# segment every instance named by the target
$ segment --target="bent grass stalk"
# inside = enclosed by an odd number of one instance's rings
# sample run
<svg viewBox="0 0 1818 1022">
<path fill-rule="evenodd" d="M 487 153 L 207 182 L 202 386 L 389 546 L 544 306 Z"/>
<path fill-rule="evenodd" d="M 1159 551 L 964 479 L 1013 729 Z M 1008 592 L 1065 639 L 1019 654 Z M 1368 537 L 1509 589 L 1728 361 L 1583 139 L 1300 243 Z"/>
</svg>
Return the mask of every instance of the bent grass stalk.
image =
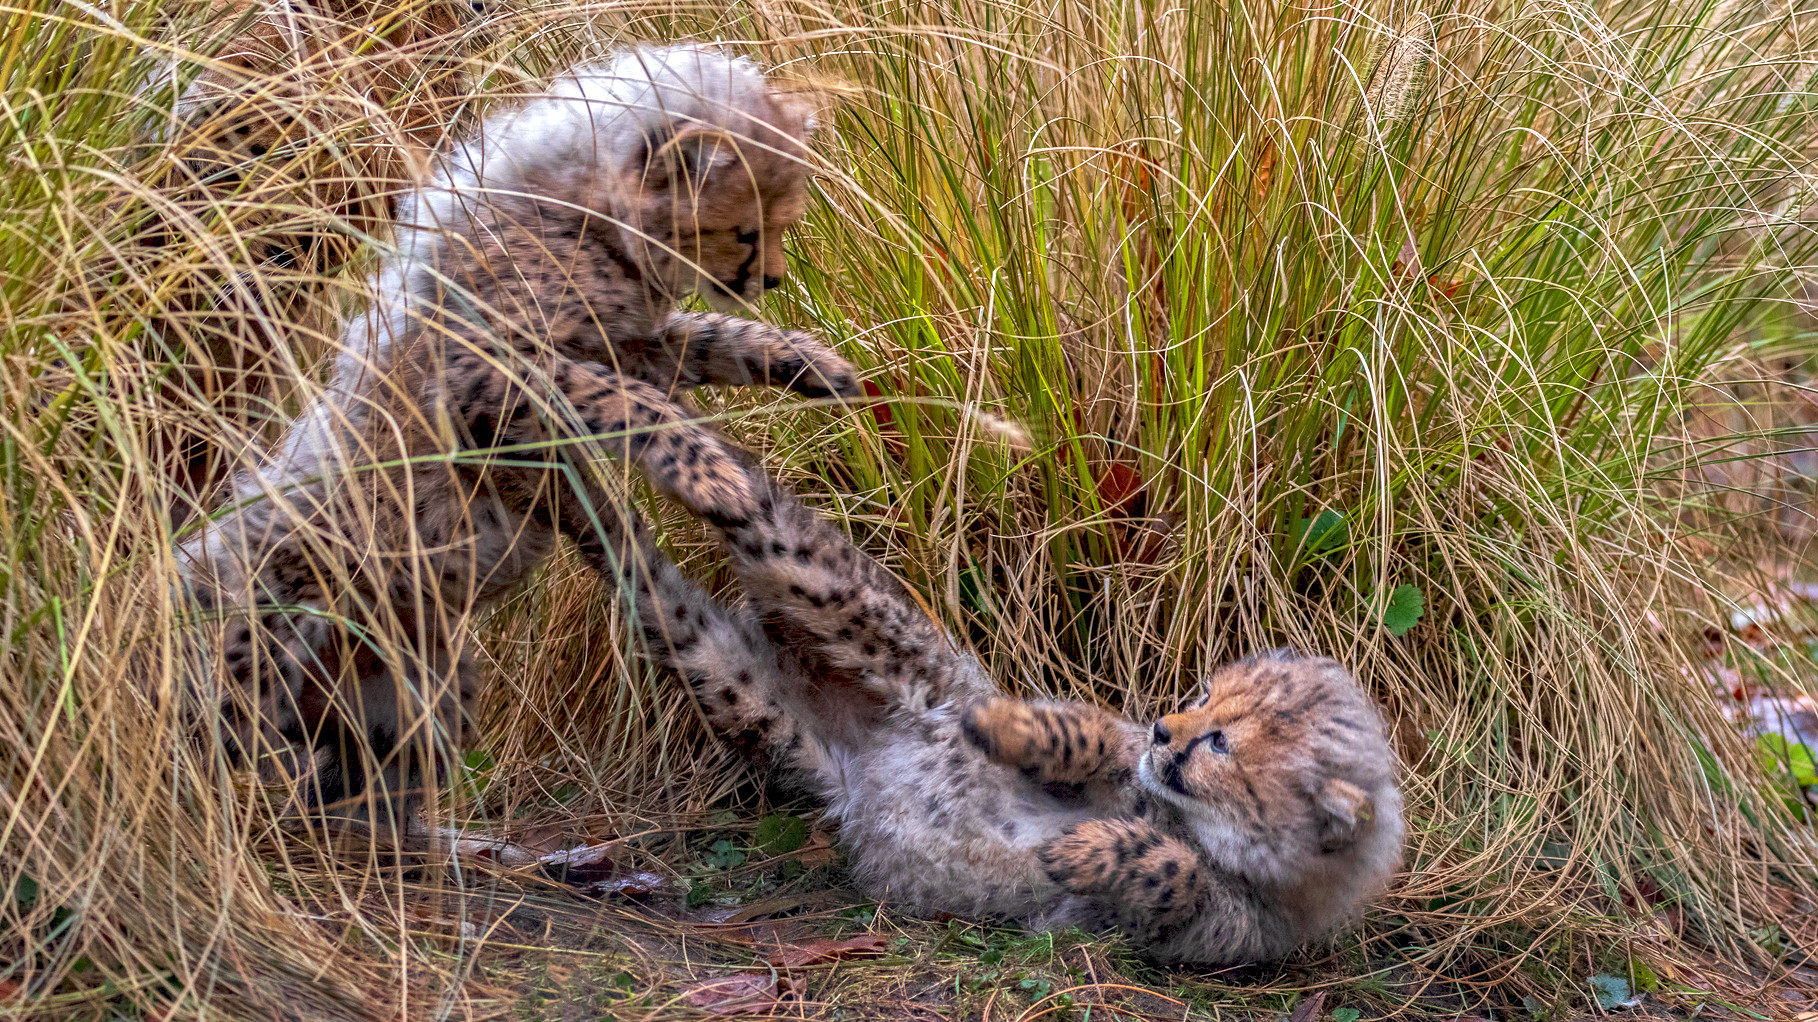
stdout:
<svg viewBox="0 0 1818 1022">
<path fill-rule="evenodd" d="M 1323 650 L 1351 664 L 1389 708 L 1409 770 L 1410 876 L 1365 923 L 1369 951 L 1432 967 L 1577 969 L 1580 949 L 1642 939 L 1660 970 L 1710 950 L 1752 961 L 1788 890 L 1813 893 L 1813 835 L 1715 704 L 1695 640 L 1730 599 L 1687 533 L 1749 539 L 1690 470 L 1698 453 L 1761 434 L 1695 435 L 1693 413 L 1722 400 L 1730 364 L 1764 336 L 1807 342 L 1790 303 L 1812 273 L 1814 236 L 1789 198 L 1812 191 L 1810 11 L 1628 2 L 1333 6 L 1241 2 L 1206 9 L 946 0 L 910 7 L 789 0 L 752 9 L 672 4 L 505 8 L 485 16 L 476 67 L 503 91 L 620 39 L 686 34 L 731 39 L 847 89 L 828 119 L 819 207 L 794 245 L 795 275 L 765 311 L 841 340 L 883 393 L 876 405 L 831 413 L 780 401 L 711 401 L 708 409 L 907 579 L 1012 689 L 1094 699 L 1141 718 L 1171 705 L 1219 660 L 1278 643 Z M 261 295 L 298 283 L 246 262 L 245 211 L 322 224 L 290 191 L 278 206 L 207 209 L 163 246 L 144 245 L 145 211 L 170 204 L 167 151 L 135 134 L 170 97 L 132 95 L 173 42 L 208 35 L 143 3 L 110 11 L 31 0 L 0 31 L 5 416 L 0 423 L 0 625 L 8 636 L 0 689 L 1 973 L 46 1017 L 110 1010 L 238 1017 L 485 1013 L 468 976 L 474 947 L 411 940 L 414 886 L 370 847 L 336 870 L 324 844 L 279 834 L 286 793 L 220 770 L 221 749 L 185 743 L 173 715 L 181 621 L 162 507 L 173 506 L 172 428 L 256 451 L 320 384 L 321 358 L 362 290 L 359 263 L 277 311 L 181 316 L 177 297 L 228 280 Z M 611 600 L 569 560 L 474 627 L 492 679 L 483 735 L 488 783 L 437 808 L 484 821 L 687 820 L 736 795 L 741 775 L 672 685 L 637 665 Z M 324 101 L 355 123 L 315 123 L 298 153 L 361 174 L 366 150 L 404 142 L 386 109 Z M 260 369 L 269 385 L 243 415 L 181 371 L 211 341 Z M 691 568 L 714 563 L 691 524 L 661 512 L 670 543 Z M 1667 899 L 1680 928 L 1652 931 L 1644 910 Z"/>
</svg>

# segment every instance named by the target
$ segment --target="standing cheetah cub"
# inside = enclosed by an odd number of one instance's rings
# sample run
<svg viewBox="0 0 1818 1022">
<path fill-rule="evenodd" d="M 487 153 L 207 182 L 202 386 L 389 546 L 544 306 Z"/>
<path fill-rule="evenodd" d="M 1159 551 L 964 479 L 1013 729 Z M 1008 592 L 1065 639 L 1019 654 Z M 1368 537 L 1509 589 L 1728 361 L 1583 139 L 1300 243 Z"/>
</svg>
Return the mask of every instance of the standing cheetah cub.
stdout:
<svg viewBox="0 0 1818 1022">
<path fill-rule="evenodd" d="M 716 730 L 756 753 L 825 801 L 858 877 L 872 895 L 918 912 L 991 917 L 1043 929 L 1070 925 L 1121 932 L 1160 962 L 1227 964 L 1275 959 L 1343 922 L 1385 885 L 1400 860 L 1403 832 L 1395 759 L 1376 708 L 1339 663 L 1280 651 L 1244 659 L 1213 672 L 1193 705 L 1146 728 L 1088 704 L 1006 700 L 971 655 L 958 649 L 885 569 L 851 544 L 838 529 L 753 472 L 753 488 L 769 491 L 762 514 L 718 526 L 749 603 L 734 611 L 718 605 L 665 558 L 635 521 L 616 538 L 621 556 L 595 558 L 621 566 L 621 591 L 637 616 L 651 656 L 683 675 Z"/>
<path fill-rule="evenodd" d="M 702 47 L 642 48 L 561 77 L 543 97 L 490 118 L 399 205 L 401 249 L 379 272 L 374 307 L 349 327 L 326 394 L 293 426 L 272 466 L 238 481 L 239 505 L 202 525 L 178 552 L 189 591 L 217 632 L 203 647 L 203 718 L 241 752 L 309 746 L 328 752 L 313 795 L 324 804 L 366 795 L 349 815 L 396 826 L 457 741 L 476 687 L 466 625 L 474 611 L 526 579 L 564 535 L 595 545 L 594 526 L 616 501 L 595 455 L 605 453 L 636 463 L 656 488 L 712 522 L 735 527 L 761 510 L 741 460 L 672 397 L 698 385 L 779 385 L 809 396 L 856 394 L 853 368 L 810 336 L 727 315 L 674 312 L 675 299 L 694 291 L 724 305 L 752 300 L 784 274 L 781 236 L 804 212 L 810 113 L 803 99 L 775 90 L 753 64 Z"/>
</svg>

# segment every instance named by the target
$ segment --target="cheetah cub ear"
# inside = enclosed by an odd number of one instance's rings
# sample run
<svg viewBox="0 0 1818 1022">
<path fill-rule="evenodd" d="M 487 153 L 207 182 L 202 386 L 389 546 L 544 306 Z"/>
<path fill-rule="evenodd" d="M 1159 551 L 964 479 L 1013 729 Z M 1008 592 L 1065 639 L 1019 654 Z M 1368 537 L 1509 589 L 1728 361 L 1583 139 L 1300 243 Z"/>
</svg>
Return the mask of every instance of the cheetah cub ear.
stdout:
<svg viewBox="0 0 1818 1022">
<path fill-rule="evenodd" d="M 727 130 L 709 125 L 694 124 L 683 127 L 661 144 L 649 149 L 641 167 L 634 165 L 631 172 L 640 176 L 642 188 L 651 191 L 664 191 L 686 180 L 697 192 L 703 187 L 714 170 L 732 165 L 737 160 L 735 139 Z"/>
<path fill-rule="evenodd" d="M 1374 824 L 1374 802 L 1366 792 L 1355 784 L 1339 778 L 1327 780 L 1314 797 L 1321 852 L 1329 854 L 1345 850 L 1355 844 L 1357 840 L 1367 834 Z"/>
<path fill-rule="evenodd" d="M 773 101 L 776 118 L 772 126 L 799 142 L 806 143 L 819 133 L 826 118 L 830 117 L 843 104 L 864 95 L 863 90 L 841 80 L 805 71 L 798 67 L 791 69 L 788 77 L 773 77 Z"/>
</svg>

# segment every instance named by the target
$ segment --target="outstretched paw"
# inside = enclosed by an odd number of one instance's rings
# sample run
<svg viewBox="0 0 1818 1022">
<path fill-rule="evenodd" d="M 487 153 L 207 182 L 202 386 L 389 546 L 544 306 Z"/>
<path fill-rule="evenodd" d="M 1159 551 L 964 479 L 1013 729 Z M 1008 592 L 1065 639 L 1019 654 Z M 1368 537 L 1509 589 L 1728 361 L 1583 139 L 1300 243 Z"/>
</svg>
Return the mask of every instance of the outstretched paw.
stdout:
<svg viewBox="0 0 1818 1022">
<path fill-rule="evenodd" d="M 1039 857 L 1051 880 L 1070 891 L 1118 904 L 1121 914 L 1146 916 L 1157 924 L 1168 924 L 1191 916 L 1208 891 L 1205 869 L 1191 847 L 1139 820 L 1092 820 L 1074 826 L 1038 851 Z"/>
<path fill-rule="evenodd" d="M 790 353 L 770 367 L 770 378 L 804 397 L 813 398 L 839 397 L 854 398 L 863 394 L 856 368 L 813 335 L 792 329 L 783 334 L 783 343 Z"/>
<path fill-rule="evenodd" d="M 1127 742 L 1120 718 L 1087 704 L 1032 702 L 996 697 L 968 712 L 961 722 L 964 734 L 994 762 L 1026 770 L 1045 783 L 1082 784 L 1119 765 Z"/>
</svg>

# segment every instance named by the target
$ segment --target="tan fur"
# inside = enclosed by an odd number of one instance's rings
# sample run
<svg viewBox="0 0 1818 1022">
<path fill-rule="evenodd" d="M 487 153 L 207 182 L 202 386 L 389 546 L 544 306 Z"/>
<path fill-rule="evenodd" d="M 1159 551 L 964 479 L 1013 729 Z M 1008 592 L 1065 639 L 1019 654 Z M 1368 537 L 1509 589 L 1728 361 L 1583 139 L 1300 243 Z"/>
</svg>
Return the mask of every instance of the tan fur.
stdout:
<svg viewBox="0 0 1818 1022">
<path fill-rule="evenodd" d="M 238 435 L 257 437 L 285 364 L 281 350 L 310 333 L 327 301 L 326 279 L 350 264 L 366 236 L 387 234 L 397 196 L 407 189 L 421 163 L 443 144 L 468 96 L 467 38 L 479 4 L 456 0 L 212 0 L 176 6 L 206 37 L 177 39 L 175 44 L 200 54 L 145 83 L 148 101 L 162 88 L 180 84 L 157 138 L 161 158 L 148 168 L 160 199 L 121 255 L 134 276 L 158 282 L 157 308 L 144 341 L 146 358 L 175 366 L 164 386 L 181 390 L 169 399 L 203 402 L 215 410 L 206 428 L 177 420 L 154 437 L 162 457 L 170 457 L 180 493 L 171 513 L 179 525 L 242 456 L 237 438 L 222 435 L 223 421 Z M 119 273 L 121 268 L 102 264 L 97 273 Z"/>
<path fill-rule="evenodd" d="M 826 801 L 858 878 L 873 895 L 911 911 L 993 917 L 1039 928 L 1068 925 L 1117 930 L 1161 961 L 1218 964 L 1274 959 L 1339 924 L 1384 886 L 1400 860 L 1402 829 L 1394 757 L 1376 710 L 1347 672 L 1332 660 L 1275 652 L 1216 670 L 1199 705 L 1145 728 L 1093 706 L 1004 699 L 973 657 L 958 650 L 894 578 L 828 523 L 754 471 L 766 510 L 747 521 L 719 525 L 748 601 L 741 609 L 722 608 L 691 583 L 637 530 L 620 538 L 614 563 L 653 657 L 684 675 L 714 726 Z"/>
<path fill-rule="evenodd" d="M 598 548 L 600 527 L 616 528 L 615 489 L 599 470 L 601 453 L 636 462 L 656 487 L 707 519 L 733 526 L 762 510 L 734 451 L 675 400 L 675 392 L 703 385 L 783 385 L 813 397 L 857 392 L 853 368 L 810 336 L 739 318 L 674 312 L 675 298 L 704 284 L 721 299 L 749 299 L 785 272 L 773 241 L 800 216 L 806 111 L 768 90 L 754 67 L 696 47 L 640 50 L 557 81 L 553 95 L 496 116 L 400 204 L 408 245 L 380 271 L 374 308 L 350 326 L 328 394 L 293 427 L 273 465 L 239 483 L 240 506 L 201 527 L 179 550 L 192 597 L 214 624 L 201 645 L 199 719 L 248 753 L 304 743 L 328 750 L 316 798 L 378 804 L 393 823 L 460 739 L 476 684 L 466 632 L 472 612 L 522 582 L 564 535 Z M 710 117 L 722 124 L 718 153 L 647 146 L 654 133 L 684 138 Z M 661 111 L 641 105 L 655 80 L 665 83 Z M 598 151 L 612 137 L 630 151 Z"/>
</svg>

